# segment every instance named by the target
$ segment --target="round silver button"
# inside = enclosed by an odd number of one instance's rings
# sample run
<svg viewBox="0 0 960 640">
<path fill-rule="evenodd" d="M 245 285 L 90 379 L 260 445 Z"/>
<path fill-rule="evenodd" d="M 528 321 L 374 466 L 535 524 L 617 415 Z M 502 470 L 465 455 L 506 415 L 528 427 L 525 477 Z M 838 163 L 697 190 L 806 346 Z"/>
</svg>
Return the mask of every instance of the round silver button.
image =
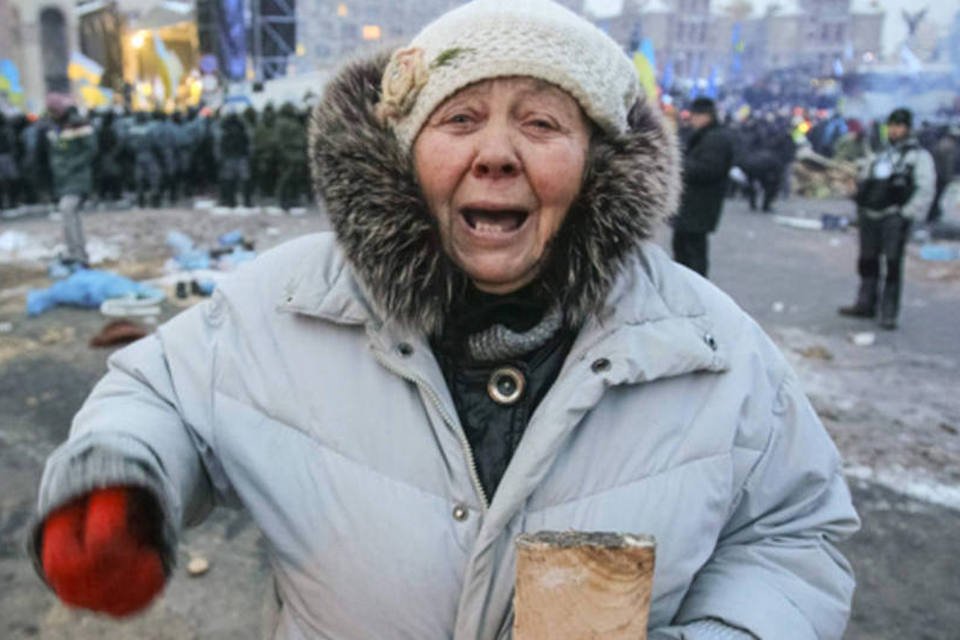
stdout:
<svg viewBox="0 0 960 640">
<path fill-rule="evenodd" d="M 453 507 L 452 515 L 455 520 L 459 522 L 465 521 L 468 517 L 469 513 L 466 507 L 460 504 L 458 504 Z"/>
<path fill-rule="evenodd" d="M 517 369 L 513 367 L 501 367 L 493 372 L 490 377 L 487 386 L 488 395 L 498 404 L 509 405 L 516 403 L 522 395 L 525 387 L 525 379 L 522 373 Z"/>
<path fill-rule="evenodd" d="M 609 359 L 605 358 L 600 358 L 591 363 L 591 370 L 595 373 L 602 373 L 608 371 L 611 367 L 611 363 Z"/>
</svg>

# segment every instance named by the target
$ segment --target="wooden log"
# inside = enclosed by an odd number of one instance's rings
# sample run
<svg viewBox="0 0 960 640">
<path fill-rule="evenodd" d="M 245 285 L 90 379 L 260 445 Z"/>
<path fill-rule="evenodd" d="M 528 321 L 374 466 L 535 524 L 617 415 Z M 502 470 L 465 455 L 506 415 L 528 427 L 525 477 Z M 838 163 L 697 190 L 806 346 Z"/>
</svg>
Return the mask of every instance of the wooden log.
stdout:
<svg viewBox="0 0 960 640">
<path fill-rule="evenodd" d="M 514 640 L 581 640 L 599 638 L 606 640 L 646 640 L 655 557 L 655 541 L 651 536 L 594 532 L 571 532 L 543 532 L 520 535 L 517 540 Z"/>
</svg>

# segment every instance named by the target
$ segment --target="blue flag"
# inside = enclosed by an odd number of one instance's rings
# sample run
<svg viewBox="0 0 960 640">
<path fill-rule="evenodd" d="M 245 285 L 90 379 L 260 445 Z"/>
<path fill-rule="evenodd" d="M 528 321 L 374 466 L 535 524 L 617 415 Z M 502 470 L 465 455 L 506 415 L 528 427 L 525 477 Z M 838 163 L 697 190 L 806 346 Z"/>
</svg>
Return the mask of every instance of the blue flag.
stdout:
<svg viewBox="0 0 960 640">
<path fill-rule="evenodd" d="M 718 99 L 717 71 L 716 66 L 711 66 L 710 74 L 708 78 L 706 91 L 705 95 L 714 100 Z"/>
<path fill-rule="evenodd" d="M 244 20 L 244 0 L 220 0 L 221 4 L 219 31 L 221 67 L 231 80 L 239 80 L 245 78 L 246 66 L 246 38 Z"/>
<path fill-rule="evenodd" d="M 672 57 L 668 62 L 661 77 L 661 86 L 665 92 L 669 91 L 672 88 L 674 79 L 674 65 Z"/>
</svg>

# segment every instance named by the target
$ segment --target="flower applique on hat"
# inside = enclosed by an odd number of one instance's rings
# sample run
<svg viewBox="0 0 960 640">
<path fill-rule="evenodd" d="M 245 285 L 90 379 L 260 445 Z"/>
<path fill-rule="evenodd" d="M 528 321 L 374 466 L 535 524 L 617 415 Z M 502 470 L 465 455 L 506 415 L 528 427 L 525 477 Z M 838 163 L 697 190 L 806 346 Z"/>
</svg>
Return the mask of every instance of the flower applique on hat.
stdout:
<svg viewBox="0 0 960 640">
<path fill-rule="evenodd" d="M 415 46 L 396 50 L 392 55 L 383 74 L 380 101 L 377 107 L 377 114 L 383 123 L 396 121 L 409 113 L 416 101 L 421 89 L 426 85 L 429 75 L 423 49 Z"/>
<path fill-rule="evenodd" d="M 425 51 L 417 46 L 397 50 L 392 54 L 382 78 L 380 101 L 377 106 L 377 115 L 383 123 L 395 122 L 409 114 L 417 100 L 421 90 L 428 82 L 431 71 L 448 64 L 469 50 L 459 47 L 448 48 L 442 52 L 427 66 Z"/>
</svg>

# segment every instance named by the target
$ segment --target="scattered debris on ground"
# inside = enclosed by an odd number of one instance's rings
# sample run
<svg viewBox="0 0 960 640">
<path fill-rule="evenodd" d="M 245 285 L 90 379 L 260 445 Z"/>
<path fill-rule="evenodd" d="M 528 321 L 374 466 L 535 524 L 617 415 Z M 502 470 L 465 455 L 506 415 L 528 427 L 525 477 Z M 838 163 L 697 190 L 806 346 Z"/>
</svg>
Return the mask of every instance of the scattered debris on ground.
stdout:
<svg viewBox="0 0 960 640">
<path fill-rule="evenodd" d="M 840 198 L 851 197 L 856 191 L 857 166 L 852 163 L 837 161 L 819 154 L 808 148 L 802 148 L 798 151 L 792 174 L 794 190 L 797 195 L 810 198 Z"/>
<path fill-rule="evenodd" d="M 210 562 L 204 556 L 195 555 L 190 558 L 187 564 L 187 572 L 192 577 L 198 577 L 207 573 L 210 568 Z"/>
</svg>

